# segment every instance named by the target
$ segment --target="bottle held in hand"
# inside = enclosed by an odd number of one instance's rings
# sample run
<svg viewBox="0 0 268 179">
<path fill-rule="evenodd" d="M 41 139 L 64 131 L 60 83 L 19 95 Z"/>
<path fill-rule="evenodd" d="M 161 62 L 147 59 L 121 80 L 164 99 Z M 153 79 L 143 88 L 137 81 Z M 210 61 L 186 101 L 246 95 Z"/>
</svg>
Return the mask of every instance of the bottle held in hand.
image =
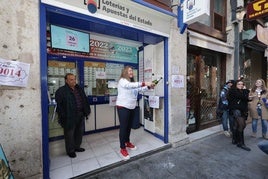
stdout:
<svg viewBox="0 0 268 179">
<path fill-rule="evenodd" d="M 151 82 L 154 83 L 156 86 L 162 78 L 161 76 L 159 79 L 156 79 Z"/>
</svg>

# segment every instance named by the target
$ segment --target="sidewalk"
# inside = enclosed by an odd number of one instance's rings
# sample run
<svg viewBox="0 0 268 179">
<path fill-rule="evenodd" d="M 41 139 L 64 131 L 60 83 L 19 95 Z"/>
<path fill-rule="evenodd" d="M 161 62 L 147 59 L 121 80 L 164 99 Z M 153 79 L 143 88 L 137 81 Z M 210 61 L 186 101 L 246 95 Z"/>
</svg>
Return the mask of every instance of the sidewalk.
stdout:
<svg viewBox="0 0 268 179">
<path fill-rule="evenodd" d="M 268 156 L 257 147 L 257 142 L 264 140 L 261 137 L 261 125 L 258 126 L 258 134 L 257 138 L 250 137 L 251 131 L 251 123 L 248 123 L 245 132 L 245 144 L 252 149 L 248 152 L 240 148 L 235 145 L 231 144 L 231 138 L 225 137 L 222 131 L 201 139 L 195 140 L 189 144 L 175 148 L 168 148 L 156 153 L 151 154 L 140 158 L 133 158 L 120 165 L 111 167 L 106 170 L 93 173 L 89 173 L 77 178 L 106 178 L 113 179 L 111 178 L 121 179 L 125 178 L 144 179 L 164 179 L 162 178 L 177 179 L 183 178 L 192 179 L 223 179 L 227 178 L 234 179 L 263 179 L 268 178 Z"/>
</svg>

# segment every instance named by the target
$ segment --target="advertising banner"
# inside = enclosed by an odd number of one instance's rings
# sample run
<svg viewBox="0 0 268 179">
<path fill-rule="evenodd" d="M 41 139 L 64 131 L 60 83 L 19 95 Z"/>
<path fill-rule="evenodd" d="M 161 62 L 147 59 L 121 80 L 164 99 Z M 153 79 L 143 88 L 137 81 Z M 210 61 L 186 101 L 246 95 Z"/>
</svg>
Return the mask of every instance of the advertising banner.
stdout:
<svg viewBox="0 0 268 179">
<path fill-rule="evenodd" d="M 95 38 L 96 39 L 90 39 L 90 57 L 95 58 L 111 60 L 117 61 L 121 61 L 133 63 L 137 63 L 137 48 L 135 47 L 130 46 L 121 44 L 117 42 L 112 42 L 104 41 L 97 39 L 96 35 Z"/>
</svg>

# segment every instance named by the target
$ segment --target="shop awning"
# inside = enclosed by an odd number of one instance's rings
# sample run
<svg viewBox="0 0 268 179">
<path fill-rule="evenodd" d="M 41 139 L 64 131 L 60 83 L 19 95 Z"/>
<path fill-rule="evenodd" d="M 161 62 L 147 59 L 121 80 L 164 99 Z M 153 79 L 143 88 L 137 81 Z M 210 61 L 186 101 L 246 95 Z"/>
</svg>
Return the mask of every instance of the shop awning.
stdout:
<svg viewBox="0 0 268 179">
<path fill-rule="evenodd" d="M 262 42 L 258 41 L 256 37 L 250 40 L 243 40 L 242 42 L 243 46 L 259 51 L 263 52 L 267 49 L 267 45 L 263 44 Z"/>
<path fill-rule="evenodd" d="M 234 47 L 228 44 L 214 38 L 203 35 L 192 31 L 188 30 L 189 40 L 189 44 L 200 47 L 212 50 L 223 53 L 229 54 L 233 54 Z"/>
</svg>

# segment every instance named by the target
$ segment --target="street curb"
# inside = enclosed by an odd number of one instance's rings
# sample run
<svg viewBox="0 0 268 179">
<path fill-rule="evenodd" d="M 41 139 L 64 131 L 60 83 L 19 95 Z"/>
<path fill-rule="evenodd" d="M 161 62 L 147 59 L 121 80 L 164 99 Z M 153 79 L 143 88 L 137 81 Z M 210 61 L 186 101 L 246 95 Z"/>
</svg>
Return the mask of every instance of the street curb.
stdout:
<svg viewBox="0 0 268 179">
<path fill-rule="evenodd" d="M 120 166 L 137 160 L 141 158 L 143 158 L 168 149 L 172 148 L 172 146 L 171 144 L 167 144 L 163 146 L 153 150 L 147 151 L 149 152 L 142 153 L 136 156 L 131 157 L 129 160 L 125 161 L 122 160 L 120 161 L 107 166 L 102 167 L 98 169 L 92 171 L 78 176 L 73 177 L 72 179 L 84 179 L 88 177 L 93 176 L 99 173 L 103 172 L 107 170 L 111 170 L 112 169 Z"/>
</svg>

